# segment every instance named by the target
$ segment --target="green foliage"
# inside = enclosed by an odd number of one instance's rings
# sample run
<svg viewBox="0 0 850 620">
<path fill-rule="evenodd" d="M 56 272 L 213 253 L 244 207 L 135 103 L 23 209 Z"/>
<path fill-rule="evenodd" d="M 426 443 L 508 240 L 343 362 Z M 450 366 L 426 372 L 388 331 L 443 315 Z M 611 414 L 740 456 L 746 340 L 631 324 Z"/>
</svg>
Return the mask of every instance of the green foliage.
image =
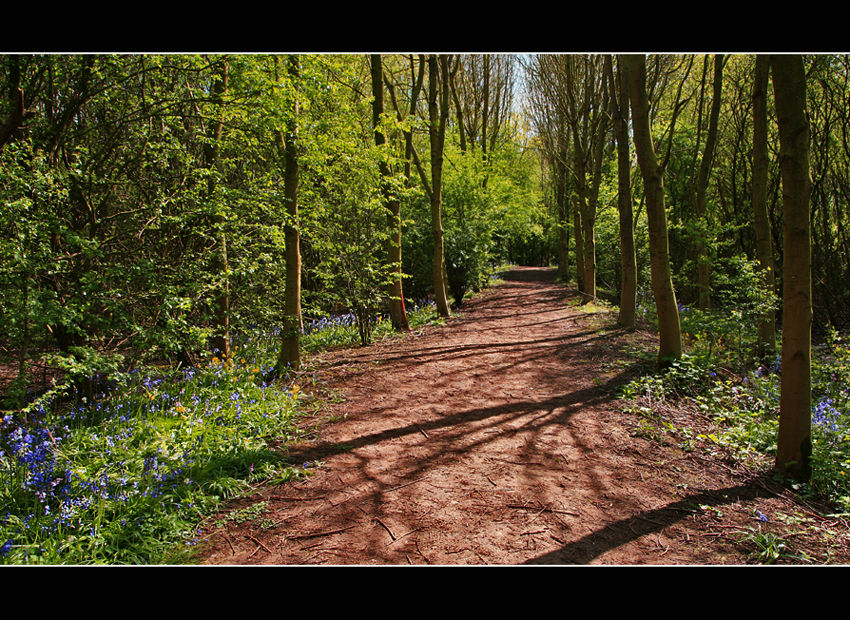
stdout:
<svg viewBox="0 0 850 620">
<path fill-rule="evenodd" d="M 426 299 L 433 291 L 433 284 L 432 271 L 434 242 L 429 219 L 427 215 L 429 208 L 424 197 L 420 196 L 417 201 L 411 198 L 403 203 L 402 212 L 406 214 L 404 233 L 402 237 L 402 271 L 409 277 L 404 280 L 405 293 L 408 298 L 418 300 Z"/>
<path fill-rule="evenodd" d="M 722 279 L 722 286 L 718 287 L 715 309 L 704 312 L 696 308 L 680 305 L 680 315 L 683 337 L 691 344 L 693 355 L 703 358 L 705 363 L 737 364 L 740 368 L 756 357 L 758 352 L 758 328 L 760 320 L 769 310 L 777 307 L 778 301 L 774 292 L 769 290 L 763 273 L 757 270 L 757 262 L 738 258 L 730 261 L 733 268 L 732 275 Z"/>
<path fill-rule="evenodd" d="M 655 411 L 658 404 L 692 407 L 709 417 L 718 430 L 710 435 L 701 435 L 696 438 L 712 448 L 719 446 L 743 460 L 765 468 L 771 467 L 776 448 L 779 420 L 781 380 L 781 360 L 747 369 L 732 371 L 723 363 L 723 358 L 702 353 L 698 355 L 686 354 L 664 374 L 647 376 L 633 382 L 624 389 L 622 396 L 635 403 L 637 410 L 648 414 Z M 799 492 L 827 497 L 842 513 L 850 512 L 850 384 L 850 349 L 836 331 L 831 330 L 826 347 L 816 351 L 813 360 L 813 428 L 812 478 L 807 485 L 795 485 Z"/>
<path fill-rule="evenodd" d="M 449 290 L 456 304 L 460 305 L 466 292 L 470 290 L 476 291 L 483 285 L 491 259 L 494 229 L 493 214 L 494 209 L 493 196 L 484 186 L 486 172 L 480 159 L 471 154 L 453 154 L 450 159 L 451 164 L 445 176 L 443 196 L 445 208 L 445 250 L 446 270 Z"/>
<path fill-rule="evenodd" d="M 371 342 L 374 323 L 386 300 L 386 292 L 392 277 L 391 267 L 386 261 L 386 249 L 390 233 L 387 223 L 387 214 L 376 177 L 378 173 L 376 162 L 362 162 L 359 166 L 350 160 L 329 170 L 315 196 L 316 201 L 306 210 L 305 221 L 309 223 L 309 242 L 319 258 L 313 269 L 314 276 L 321 285 L 318 296 L 325 308 L 335 305 L 349 309 L 355 316 L 361 344 L 366 345 Z"/>
<path fill-rule="evenodd" d="M 509 262 L 540 264 L 548 262 L 547 217 L 534 187 L 536 161 L 516 145 L 510 143 L 489 154 L 486 164 L 475 151 L 462 152 L 454 145 L 447 145 L 443 185 L 445 259 L 448 287 L 455 304 L 460 304 L 468 292 L 477 291 L 486 284 L 494 265 Z M 414 299 L 421 299 L 433 292 L 432 270 L 433 254 L 433 239 L 430 220 L 430 204 L 424 195 L 410 194 L 403 208 L 407 216 L 403 239 L 403 271 L 411 278 L 405 281 L 406 289 Z"/>
<path fill-rule="evenodd" d="M 771 565 L 783 558 L 797 559 L 792 554 L 788 553 L 788 544 L 782 537 L 774 533 L 763 531 L 761 525 L 753 528 L 741 538 L 741 541 L 754 547 L 753 557 L 757 563 Z"/>
<path fill-rule="evenodd" d="M 835 499 L 845 513 L 850 513 L 850 346 L 835 329 L 830 328 L 827 334 L 826 342 L 813 357 L 812 373 L 813 431 L 813 475 L 810 484 L 812 489 Z"/>
<path fill-rule="evenodd" d="M 351 347 L 362 343 L 355 314 L 346 314 L 326 316 L 309 321 L 305 324 L 304 333 L 301 340 L 304 351 L 313 352 L 329 349 Z M 426 325 L 439 323 L 438 316 L 433 302 L 423 302 L 407 308 L 409 326 L 411 330 L 415 330 Z M 372 333 L 373 339 L 381 340 L 392 335 L 393 329 L 390 321 L 385 314 L 380 314 L 375 318 Z"/>
<path fill-rule="evenodd" d="M 258 350 L 236 350 L 240 357 L 225 363 L 215 357 L 202 367 L 155 375 L 137 374 L 99 394 L 94 400 L 58 409 L 54 414 L 40 406 L 29 425 L 17 424 L 12 415 L 5 416 L 0 464 L 3 474 L 0 490 L 7 513 L 0 527 L 0 539 L 4 540 L 3 563 L 157 563 L 178 561 L 174 549 L 190 549 L 198 522 L 224 499 L 243 492 L 251 485 L 271 477 L 285 476 L 290 468 L 268 442 L 284 442 L 298 432 L 294 425 L 298 390 L 267 386 L 256 381 L 262 370 L 255 360 Z"/>
</svg>

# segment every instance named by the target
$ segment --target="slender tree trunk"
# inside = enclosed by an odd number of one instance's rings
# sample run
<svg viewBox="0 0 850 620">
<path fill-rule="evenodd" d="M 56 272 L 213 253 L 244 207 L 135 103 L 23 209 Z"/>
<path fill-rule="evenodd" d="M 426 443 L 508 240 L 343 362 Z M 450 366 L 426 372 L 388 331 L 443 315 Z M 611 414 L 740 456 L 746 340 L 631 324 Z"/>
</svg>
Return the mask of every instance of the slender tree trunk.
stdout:
<svg viewBox="0 0 850 620">
<path fill-rule="evenodd" d="M 483 78 L 482 111 L 481 145 L 482 153 L 482 158 L 486 165 L 488 145 L 487 141 L 488 135 L 489 110 L 490 106 L 490 56 L 485 54 L 483 58 Z"/>
<path fill-rule="evenodd" d="M 811 326 L 812 322 L 810 212 L 810 198 L 812 187 L 809 158 L 810 148 L 810 130 L 806 107 L 806 79 L 803 57 L 798 55 L 775 55 L 771 60 L 780 142 L 780 162 L 783 192 L 784 226 L 782 373 L 779 430 L 776 463 L 777 470 L 804 481 L 810 479 L 812 446 L 811 427 Z"/>
<path fill-rule="evenodd" d="M 618 68 L 619 80 L 615 81 L 612 58 L 609 54 L 606 58 L 606 64 L 610 86 L 612 115 L 617 146 L 618 168 L 618 202 L 621 254 L 622 281 L 618 324 L 628 327 L 634 327 L 636 320 L 637 267 L 636 260 L 636 251 L 634 239 L 634 222 L 630 182 L 631 169 L 630 146 L 628 134 L 629 116 L 629 90 L 628 73 L 622 65 Z"/>
<path fill-rule="evenodd" d="M 583 252 L 582 261 L 584 273 L 580 290 L 591 300 L 596 298 L 596 275 L 595 224 L 605 138 L 607 130 L 606 110 L 607 84 L 604 74 L 598 71 L 598 63 L 587 57 L 583 57 L 585 82 L 581 96 L 574 88 L 575 79 L 573 65 L 575 57 L 571 57 L 571 61 L 566 64 L 568 86 L 567 99 L 575 153 L 574 173 L 582 226 Z M 598 91 L 596 83 L 597 76 L 601 78 Z M 589 185 L 587 178 L 588 172 L 592 176 Z"/>
<path fill-rule="evenodd" d="M 699 308 L 703 311 L 709 310 L 710 304 L 710 259 L 708 255 L 707 246 L 706 196 L 710 172 L 712 167 L 718 128 L 718 122 L 721 104 L 722 86 L 723 55 L 715 55 L 712 109 L 710 113 L 709 125 L 705 147 L 701 160 L 695 195 L 695 213 L 699 226 L 700 236 L 697 246 L 698 268 Z"/>
<path fill-rule="evenodd" d="M 659 325 L 659 343 L 658 366 L 663 370 L 682 356 L 682 341 L 680 320 L 669 258 L 669 245 L 664 193 L 663 172 L 657 160 L 650 130 L 648 100 L 646 90 L 646 74 L 645 57 L 627 55 L 620 58 L 628 64 L 635 147 L 644 182 L 649 233 L 651 278 Z"/>
<path fill-rule="evenodd" d="M 607 130 L 607 125 L 604 115 L 600 115 L 595 126 L 595 141 L 592 146 L 593 167 L 591 180 L 591 184 L 586 193 L 585 211 L 582 215 L 582 220 L 584 227 L 584 234 L 585 250 L 584 254 L 585 266 L 585 292 L 589 298 L 595 300 L 597 296 L 596 277 L 597 264 L 596 259 L 595 225 L 598 209 L 598 199 L 601 180 L 602 163 Z"/>
<path fill-rule="evenodd" d="M 286 265 L 285 272 L 285 300 L 282 342 L 277 367 L 279 373 L 287 369 L 300 370 L 301 292 L 301 270 L 300 237 L 298 225 L 298 204 L 299 164 L 297 135 L 298 131 L 297 118 L 299 111 L 297 99 L 284 139 L 284 159 L 285 163 L 284 184 L 284 198 L 286 205 L 286 218 L 284 229 Z M 291 55 L 288 60 L 288 72 L 292 79 L 298 81 L 300 74 L 300 62 L 297 55 Z"/>
<path fill-rule="evenodd" d="M 770 292 L 775 292 L 775 270 L 771 229 L 767 206 L 768 162 L 767 135 L 767 105 L 766 101 L 770 67 L 770 56 L 760 54 L 756 59 L 753 98 L 754 123 L 753 128 L 753 190 L 754 224 L 759 270 L 765 274 L 765 282 Z M 763 358 L 773 355 L 777 350 L 776 331 L 776 311 L 772 308 L 764 314 L 759 326 L 759 355 Z"/>
<path fill-rule="evenodd" d="M 448 57 L 444 55 L 430 55 L 428 59 L 429 69 L 429 131 L 431 150 L 431 203 L 432 231 L 434 243 L 433 266 L 433 281 L 438 314 L 443 317 L 448 317 L 450 313 L 447 297 L 444 240 L 444 231 L 442 221 L 442 185 L 443 155 L 448 109 Z"/>
<path fill-rule="evenodd" d="M 461 60 L 460 56 L 455 58 L 455 67 L 452 71 L 451 76 L 451 88 L 452 98 L 455 105 L 455 111 L 457 122 L 457 129 L 459 137 L 459 143 L 461 152 L 466 154 L 467 148 L 465 124 L 465 120 L 463 110 L 460 100 L 460 96 L 458 92 L 456 78 L 457 70 L 460 66 Z"/>
<path fill-rule="evenodd" d="M 569 276 L 569 223 L 568 194 L 569 190 L 568 181 L 568 172 L 566 166 L 566 159 L 568 155 L 568 147 L 565 136 L 558 136 L 564 142 L 556 155 L 555 167 L 556 196 L 558 215 L 558 244 L 559 274 L 566 281 Z"/>
<path fill-rule="evenodd" d="M 573 220 L 573 228 L 575 248 L 576 277 L 578 290 L 585 293 L 585 282 L 586 272 L 585 268 L 584 247 L 582 218 L 580 205 L 572 204 Z"/>
<path fill-rule="evenodd" d="M 380 171 L 384 180 L 382 191 L 388 212 L 387 220 L 390 236 L 387 246 L 387 259 L 392 271 L 392 281 L 388 287 L 389 305 L 391 321 L 394 328 L 400 331 L 410 331 L 405 308 L 402 284 L 402 274 L 400 201 L 392 195 L 389 184 L 391 175 L 390 169 L 382 158 L 380 165 Z M 381 54 L 370 56 L 373 97 L 373 123 L 376 146 L 380 147 L 387 143 L 384 134 L 380 127 L 381 117 L 384 113 L 383 96 L 383 72 Z"/>
<path fill-rule="evenodd" d="M 570 123 L 572 131 L 574 154 L 574 171 L 575 185 L 578 202 L 574 219 L 576 240 L 577 270 L 581 275 L 579 281 L 579 290 L 591 299 L 596 297 L 595 282 L 595 250 L 593 224 L 588 203 L 588 193 L 585 155 L 586 151 L 586 145 L 579 130 L 579 117 L 573 96 L 569 95 L 570 108 Z M 568 78 L 573 81 L 572 65 L 568 64 Z"/>
<path fill-rule="evenodd" d="M 226 360 L 230 358 L 229 319 L 229 283 L 226 233 L 224 229 L 225 223 L 217 216 L 214 223 L 222 229 L 217 232 L 219 243 L 219 249 L 213 260 L 212 269 L 221 279 L 222 283 L 215 301 L 215 312 L 216 332 L 213 338 L 213 349 Z M 228 78 L 228 62 L 222 61 L 221 70 L 213 85 L 212 98 L 217 110 L 217 119 L 210 123 L 207 132 L 207 142 L 204 146 L 206 168 L 213 169 L 218 165 L 220 154 L 220 143 L 223 127 L 223 97 L 227 90 Z M 215 175 L 211 173 L 208 179 L 208 198 L 213 201 L 216 186 Z"/>
</svg>

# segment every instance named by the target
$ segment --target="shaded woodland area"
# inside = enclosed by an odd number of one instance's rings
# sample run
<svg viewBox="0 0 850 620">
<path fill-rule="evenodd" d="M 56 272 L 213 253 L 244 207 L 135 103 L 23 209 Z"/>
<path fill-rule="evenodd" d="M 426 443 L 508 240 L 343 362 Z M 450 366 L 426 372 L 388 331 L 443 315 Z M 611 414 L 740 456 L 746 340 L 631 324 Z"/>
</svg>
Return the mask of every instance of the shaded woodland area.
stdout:
<svg viewBox="0 0 850 620">
<path fill-rule="evenodd" d="M 604 300 L 617 304 L 621 326 L 650 323 L 659 335 L 657 369 L 668 369 L 690 353 L 783 371 L 777 469 L 806 481 L 811 477 L 813 396 L 812 349 L 820 345 L 841 359 L 840 335 L 850 326 L 850 139 L 850 58 L 839 55 L 777 55 L 421 54 L 185 55 L 7 54 L 0 56 L 0 347 L 6 425 L 31 422 L 50 398 L 89 402 L 111 382 L 146 368 L 187 368 L 239 358 L 235 343 L 259 334 L 272 344 L 256 372 L 269 384 L 301 368 L 304 335 L 321 322 L 349 315 L 362 345 L 369 344 L 380 323 L 406 333 L 409 308 L 432 302 L 438 316 L 446 319 L 504 263 L 558 267 L 562 280 L 575 285 L 587 301 Z"/>
</svg>

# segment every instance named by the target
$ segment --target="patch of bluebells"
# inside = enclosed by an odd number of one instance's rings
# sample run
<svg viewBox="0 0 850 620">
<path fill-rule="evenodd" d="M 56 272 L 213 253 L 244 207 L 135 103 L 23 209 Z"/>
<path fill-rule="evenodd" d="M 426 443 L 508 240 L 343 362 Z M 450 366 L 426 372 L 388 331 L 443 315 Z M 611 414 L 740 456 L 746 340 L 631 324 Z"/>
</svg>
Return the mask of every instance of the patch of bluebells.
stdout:
<svg viewBox="0 0 850 620">
<path fill-rule="evenodd" d="M 198 516 L 190 497 L 200 486 L 193 478 L 213 455 L 257 449 L 265 436 L 285 436 L 284 428 L 293 409 L 294 393 L 256 383 L 259 367 L 242 358 L 229 366 L 219 362 L 207 368 L 184 369 L 168 376 L 135 376 L 131 384 L 108 398 L 64 407 L 64 414 L 50 417 L 40 408 L 25 422 L 8 412 L 0 421 L 0 494 L 8 512 L 0 524 L 0 564 L 16 553 L 14 561 L 21 561 L 20 550 L 54 542 L 52 561 L 63 561 L 62 540 L 94 540 L 103 535 L 96 523 L 110 530 L 113 537 L 121 538 L 122 524 L 147 521 L 152 511 L 175 510 Z M 164 519 L 163 540 L 172 534 L 174 520 Z"/>
<path fill-rule="evenodd" d="M 814 406 L 812 422 L 827 434 L 842 434 L 847 432 L 847 416 L 836 408 L 833 399 L 827 397 L 820 400 Z"/>
<path fill-rule="evenodd" d="M 331 315 L 312 320 L 304 323 L 302 330 L 302 334 L 307 335 L 332 329 L 343 328 L 356 327 L 356 316 L 352 313 Z"/>
<path fill-rule="evenodd" d="M 57 429 L 69 427 L 22 425 L 8 415 L 3 418 L 3 449 L 0 453 L 3 480 L 0 492 L 6 501 L 7 509 L 19 518 L 5 520 L 1 533 L 9 538 L 0 550 L 0 557 L 9 554 L 15 540 L 32 542 L 71 534 L 82 535 L 91 530 L 92 513 L 108 504 L 110 513 L 121 513 L 124 505 L 139 503 L 139 499 L 160 497 L 164 486 L 179 480 L 183 483 L 191 483 L 185 477 L 182 465 L 175 461 L 159 462 L 156 456 L 145 458 L 141 478 L 127 459 L 129 450 L 124 444 L 134 435 L 133 428 L 119 428 L 117 433 L 109 434 L 99 427 L 100 432 L 90 432 L 86 443 L 91 443 L 89 458 L 96 463 L 95 471 L 88 473 L 86 463 L 70 463 L 59 457 L 62 449 L 73 451 L 80 440 L 60 435 Z M 74 418 L 80 418 L 79 408 L 72 410 Z"/>
</svg>

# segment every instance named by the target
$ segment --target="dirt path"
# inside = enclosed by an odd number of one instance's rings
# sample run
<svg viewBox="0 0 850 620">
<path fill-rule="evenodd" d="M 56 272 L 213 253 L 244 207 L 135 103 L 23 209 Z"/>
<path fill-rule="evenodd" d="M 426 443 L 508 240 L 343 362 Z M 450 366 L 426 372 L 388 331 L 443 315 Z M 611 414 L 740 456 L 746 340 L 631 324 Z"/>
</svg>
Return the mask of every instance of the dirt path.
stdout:
<svg viewBox="0 0 850 620">
<path fill-rule="evenodd" d="M 555 284 L 552 269 L 517 268 L 508 275 L 505 283 L 467 304 L 461 317 L 403 340 L 323 355 L 314 376 L 319 385 L 345 399 L 327 406 L 337 421 L 323 426 L 317 439 L 291 448 L 293 462 L 318 463 L 315 475 L 304 480 L 267 488 L 232 505 L 232 511 L 265 502 L 262 514 L 247 522 L 230 519 L 208 529 L 205 562 L 214 564 L 718 564 L 747 562 L 753 547 L 740 542 L 743 533 L 760 526 L 755 510 L 772 516 L 803 510 L 768 481 L 750 476 L 737 466 L 697 450 L 686 452 L 662 434 L 654 434 L 637 415 L 624 413 L 616 399 L 617 388 L 635 376 L 637 362 L 624 351 L 641 336 L 617 330 L 610 315 L 594 315 L 577 306 L 569 290 Z"/>
</svg>

